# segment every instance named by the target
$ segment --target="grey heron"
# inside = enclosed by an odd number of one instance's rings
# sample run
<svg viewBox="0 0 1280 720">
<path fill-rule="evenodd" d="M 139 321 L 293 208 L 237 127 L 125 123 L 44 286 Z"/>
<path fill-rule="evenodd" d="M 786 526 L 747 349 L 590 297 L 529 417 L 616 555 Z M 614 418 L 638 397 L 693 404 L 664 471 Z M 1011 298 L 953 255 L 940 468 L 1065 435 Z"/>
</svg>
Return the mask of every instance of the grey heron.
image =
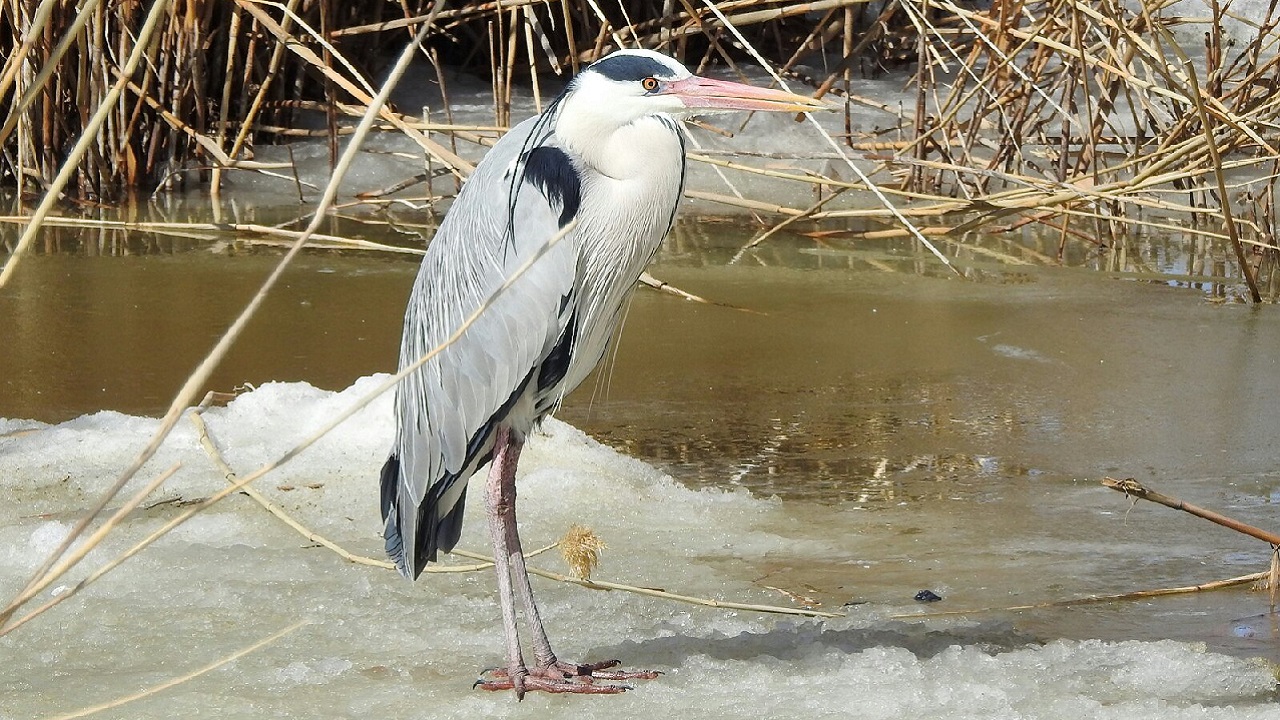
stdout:
<svg viewBox="0 0 1280 720">
<path fill-rule="evenodd" d="M 619 692 L 623 687 L 592 680 L 654 677 L 655 673 L 610 671 L 617 660 L 581 666 L 560 661 L 550 647 L 529 582 L 515 522 L 515 472 L 522 445 L 537 421 L 556 409 L 565 395 L 582 382 L 602 358 L 638 279 L 674 221 L 685 179 L 685 143 L 678 117 L 700 112 L 734 110 L 808 111 L 826 107 L 813 98 L 696 76 L 676 61 L 653 51 L 624 49 L 586 67 L 542 113 L 517 125 L 489 150 L 466 183 L 433 237 L 414 284 L 405 317 L 399 367 L 406 368 L 451 336 L 500 286 L 507 285 L 456 341 L 406 376 L 396 390 L 397 435 L 380 476 L 386 550 L 404 576 L 413 579 L 459 540 L 468 478 L 486 463 L 491 463 L 484 492 L 506 643 L 506 667 L 478 684 L 487 689 L 512 689 L 519 698 L 529 689 L 557 692 Z M 536 662 L 531 668 L 524 663 L 516 622 L 515 596 L 523 604 Z"/>
</svg>

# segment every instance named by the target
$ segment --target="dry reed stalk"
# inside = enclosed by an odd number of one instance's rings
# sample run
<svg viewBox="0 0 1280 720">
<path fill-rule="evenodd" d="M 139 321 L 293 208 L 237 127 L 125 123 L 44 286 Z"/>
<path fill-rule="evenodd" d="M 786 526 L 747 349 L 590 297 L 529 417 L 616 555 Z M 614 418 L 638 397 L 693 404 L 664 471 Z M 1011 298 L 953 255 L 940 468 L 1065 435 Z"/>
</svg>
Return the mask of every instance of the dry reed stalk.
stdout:
<svg viewBox="0 0 1280 720">
<path fill-rule="evenodd" d="M 63 564 L 56 564 L 107 505 L 154 454 L 176 424 L 184 408 L 190 405 L 196 394 L 262 303 L 285 269 L 301 249 L 310 235 L 316 232 L 337 192 L 337 187 L 358 150 L 363 134 L 367 132 L 383 103 L 408 65 L 418 44 L 426 33 L 427 23 L 402 54 L 383 87 L 370 104 L 369 111 L 361 122 L 362 131 L 356 134 L 334 170 L 333 176 L 316 208 L 312 221 L 283 258 L 233 324 L 183 385 L 147 446 L 109 489 L 77 523 L 67 537 L 38 569 L 26 586 L 0 614 L 0 634 L 7 631 L 5 625 L 15 612 L 72 567 L 83 554 L 71 554 Z"/>
<path fill-rule="evenodd" d="M 1231 206 L 1223 171 L 1222 162 L 1214 136 L 1213 125 L 1202 98 L 1195 68 L 1188 59 L 1184 59 L 1184 70 L 1189 81 L 1202 126 L 1219 193 L 1220 206 L 1223 220 L 1237 257 L 1240 270 L 1247 284 L 1253 303 L 1261 303 L 1261 296 L 1246 259 L 1237 224 L 1232 215 Z"/>
<path fill-rule="evenodd" d="M 1215 512 L 1185 502 L 1178 498 L 1162 494 L 1147 488 L 1133 478 L 1118 480 L 1105 476 L 1101 481 L 1102 486 L 1121 492 L 1129 497 L 1151 501 L 1175 509 L 1180 510 L 1268 543 L 1273 546 L 1280 546 L 1280 534 L 1261 529 Z"/>
<path fill-rule="evenodd" d="M 193 671 L 152 686 L 138 692 L 96 705 L 87 707 L 68 713 L 51 716 L 45 720 L 72 720 L 123 706 L 135 701 L 149 697 L 192 680 L 213 671 L 249 654 L 274 643 L 307 624 L 308 620 L 302 620 L 280 630 L 252 644 Z"/>
<path fill-rule="evenodd" d="M 893 619 L 923 619 L 948 616 L 963 616 L 982 613 L 999 612 L 1011 612 L 1112 602 L 1139 600 L 1166 596 L 1210 591 L 1235 587 L 1268 578 L 1271 572 L 1268 571 L 1188 586 L 1135 591 L 1124 593 L 1104 595 L 1096 595 L 1032 604 L 964 610 L 934 611 L 918 613 L 901 613 L 888 616 Z"/>
<path fill-rule="evenodd" d="M 644 588 L 617 583 L 590 580 L 590 575 L 598 563 L 599 552 L 605 547 L 603 541 L 590 530 L 574 524 L 562 540 L 524 554 L 525 558 L 533 558 L 559 546 L 565 551 L 566 562 L 574 569 L 575 577 L 570 577 L 529 567 L 532 574 L 593 589 L 619 590 L 711 607 L 816 617 L 839 617 L 839 614 L 811 610 L 740 603 L 680 595 L 652 588 Z M 233 488 L 247 492 L 251 498 L 308 540 L 319 544 L 351 562 L 392 570 L 395 566 L 389 562 L 358 556 L 306 527 L 282 509 L 272 503 L 246 483 L 238 480 L 219 452 L 209 435 L 199 413 L 215 398 L 212 392 L 189 417 L 196 424 L 201 445 Z M 491 557 L 455 548 L 450 554 L 481 561 L 477 564 L 464 566 L 431 566 L 425 572 L 443 573 L 472 572 L 487 569 L 494 565 Z"/>
<path fill-rule="evenodd" d="M 234 7 L 227 33 L 227 50 L 224 68 L 224 81 L 221 89 L 219 114 L 214 140 L 216 146 L 220 149 L 224 146 L 230 122 L 231 103 L 235 85 L 231 80 L 240 39 L 240 29 L 243 13 L 239 6 Z M 210 181 L 210 189 L 215 200 L 214 207 L 220 207 L 220 203 L 216 202 L 220 195 L 223 168 L 219 166 L 213 169 Z M 234 158 L 234 153 L 227 157 Z"/>
<path fill-rule="evenodd" d="M 348 562 L 393 570 L 396 566 L 388 561 L 356 555 L 307 527 L 281 508 L 273 503 L 251 485 L 244 485 L 241 490 L 266 510 L 311 542 L 323 546 Z M 229 484 L 237 485 L 237 475 L 226 462 L 214 443 L 202 418 L 202 414 L 215 398 L 215 393 L 209 393 L 199 406 L 190 413 L 189 418 L 196 427 L 198 440 L 208 456 Z M 481 563 L 465 566 L 433 566 L 426 568 L 426 572 L 443 573 L 472 572 L 491 568 L 493 563 Z M 554 544 L 526 554 L 526 557 L 533 557 L 555 547 Z"/>
<path fill-rule="evenodd" d="M 72 178 L 80 160 L 98 138 L 98 133 L 127 83 L 127 78 L 137 70 L 168 5 L 168 0 L 156 0 L 148 14 L 147 19 L 139 33 L 138 41 L 127 58 L 122 75 L 126 76 L 117 80 L 99 101 L 97 110 L 86 124 L 83 132 L 68 155 L 67 159 L 46 191 L 46 195 L 32 216 L 31 220 L 0 273 L 0 288 L 4 287 L 16 269 L 19 261 L 39 230 L 44 219 L 52 210 L 62 190 Z"/>
<path fill-rule="evenodd" d="M 234 240 L 252 243 L 256 240 L 242 236 L 255 234 L 292 243 L 304 235 L 304 231 L 295 231 L 252 223 L 187 223 L 135 222 L 79 218 L 51 217 L 45 221 L 48 226 L 140 232 L 208 240 L 213 240 L 230 235 Z M 308 238 L 331 247 L 358 250 L 368 250 L 419 255 L 426 253 L 422 249 L 393 246 L 355 238 L 317 233 L 312 233 Z M 25 224 L 31 219 L 26 216 L 0 216 L 0 223 Z"/>
<path fill-rule="evenodd" d="M 265 498 L 257 489 L 251 486 L 246 486 L 242 489 L 248 496 L 309 541 L 324 546 L 349 562 L 374 566 L 386 569 L 394 569 L 394 564 L 388 562 L 354 554 L 305 527 L 291 516 Z M 228 483 L 235 486 L 237 479 L 237 475 L 224 460 L 210 436 L 206 425 L 201 416 L 206 402 L 202 402 L 200 406 L 191 412 L 189 417 L 197 430 L 197 437 L 202 447 Z"/>
<path fill-rule="evenodd" d="M 671 285 L 653 276 L 646 270 L 639 279 L 639 282 L 658 291 L 670 294 L 685 300 L 706 304 L 714 304 L 726 307 L 732 307 L 719 303 L 713 302 L 705 298 L 685 291 L 677 287 Z M 746 310 L 742 308 L 735 309 Z"/>
<path fill-rule="evenodd" d="M 790 215 L 754 238 L 740 248 L 730 260 L 729 265 L 737 262 L 749 251 L 757 247 L 766 240 L 795 222 L 807 217 L 812 217 L 815 213 L 819 212 L 824 205 L 838 197 L 850 188 L 840 187 L 833 192 L 797 214 Z"/>
<path fill-rule="evenodd" d="M 529 574 L 564 583 L 572 584 L 589 589 L 611 591 L 622 591 L 667 600 L 709 607 L 766 613 L 825 618 L 841 617 L 841 614 L 807 609 L 750 604 L 684 595 L 669 592 L 661 589 L 642 587 L 607 581 L 581 579 L 533 567 L 527 567 Z M 454 554 L 477 560 L 492 560 L 488 556 L 455 549 Z"/>
</svg>

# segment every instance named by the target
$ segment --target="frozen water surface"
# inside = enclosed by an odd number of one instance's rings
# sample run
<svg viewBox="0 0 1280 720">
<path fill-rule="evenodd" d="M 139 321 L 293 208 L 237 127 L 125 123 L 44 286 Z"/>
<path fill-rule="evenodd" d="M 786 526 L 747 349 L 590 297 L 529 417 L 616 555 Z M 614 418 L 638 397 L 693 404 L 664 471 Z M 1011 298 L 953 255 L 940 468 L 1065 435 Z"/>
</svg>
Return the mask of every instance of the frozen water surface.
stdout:
<svg viewBox="0 0 1280 720">
<path fill-rule="evenodd" d="M 691 606 L 620 592 L 593 591 L 534 578 L 548 625 L 562 657 L 585 660 L 612 657 L 666 674 L 617 697 L 555 697 L 534 693 L 520 705 L 507 693 L 488 693 L 470 688 L 479 671 L 500 662 L 501 638 L 490 572 L 427 575 L 414 585 L 390 571 L 348 563 L 307 542 L 244 496 L 234 496 L 171 533 L 91 588 L 0 641 L 0 718 L 38 718 L 113 699 L 202 667 L 301 619 L 307 624 L 278 641 L 212 673 L 105 714 L 109 717 L 598 717 L 667 717 L 1280 718 L 1273 667 L 1265 661 L 1213 653 L 1197 642 L 1060 640 L 1025 631 L 1002 619 L 892 619 L 914 602 L 855 604 L 841 620 L 801 620 Z M 784 605 L 787 600 L 759 582 L 757 558 L 824 564 L 851 552 L 876 563 L 873 516 L 838 506 L 801 506 L 741 490 L 691 489 L 553 419 L 530 444 L 521 464 L 520 512 L 527 548 L 552 542 L 571 522 L 589 523 L 609 544 L 599 576 L 706 597 Z M 0 506 L 0 586 L 8 596 L 68 531 L 76 516 L 134 455 L 158 421 L 102 411 L 56 425 L 0 420 L 0 482 L 9 501 Z M 379 556 L 375 477 L 392 432 L 390 399 L 383 396 L 257 487 L 304 523 L 355 552 Z M 205 414 L 211 434 L 233 467 L 243 473 L 275 458 L 381 382 L 376 375 L 334 394 L 302 383 L 269 383 Z M 222 481 L 184 420 L 141 478 L 179 461 L 183 467 L 162 493 L 163 499 L 194 499 L 218 490 Z M 88 559 L 100 564 L 181 511 L 177 502 L 156 505 L 128 523 Z M 483 528 L 474 492 L 462 547 L 484 550 Z M 533 564 L 561 571 L 563 562 L 547 553 Z"/>
</svg>

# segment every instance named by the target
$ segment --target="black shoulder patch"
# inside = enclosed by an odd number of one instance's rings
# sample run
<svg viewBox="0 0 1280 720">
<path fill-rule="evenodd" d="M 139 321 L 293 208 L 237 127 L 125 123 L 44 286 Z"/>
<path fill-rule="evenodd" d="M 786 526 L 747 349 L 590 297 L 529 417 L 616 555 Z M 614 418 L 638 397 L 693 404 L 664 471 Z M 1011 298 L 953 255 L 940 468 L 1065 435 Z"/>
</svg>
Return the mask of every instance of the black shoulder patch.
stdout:
<svg viewBox="0 0 1280 720">
<path fill-rule="evenodd" d="M 639 81 L 649 77 L 672 77 L 672 71 L 669 67 L 651 58 L 642 56 L 626 54 L 616 54 L 605 57 L 594 64 L 589 68 L 614 81 Z"/>
<path fill-rule="evenodd" d="M 568 155 L 560 148 L 549 146 L 541 146 L 533 149 L 527 154 L 524 165 L 524 179 L 533 185 L 542 193 L 549 203 L 558 204 L 560 208 L 559 225 L 564 228 L 575 216 L 579 208 L 581 193 L 581 180 Z"/>
</svg>

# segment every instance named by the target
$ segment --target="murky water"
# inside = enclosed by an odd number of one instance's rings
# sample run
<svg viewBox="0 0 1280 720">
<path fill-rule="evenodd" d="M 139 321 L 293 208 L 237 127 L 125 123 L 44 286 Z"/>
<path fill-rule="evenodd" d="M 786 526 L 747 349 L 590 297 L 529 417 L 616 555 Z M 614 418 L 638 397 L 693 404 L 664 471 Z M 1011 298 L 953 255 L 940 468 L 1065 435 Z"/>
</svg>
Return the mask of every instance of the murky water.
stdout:
<svg viewBox="0 0 1280 720">
<path fill-rule="evenodd" d="M 1129 501 L 1097 484 L 1101 476 L 1137 477 L 1150 487 L 1273 529 L 1280 495 L 1274 436 L 1280 413 L 1271 390 L 1279 369 L 1280 327 L 1273 308 L 1209 302 L 1216 290 L 1191 258 L 1144 245 L 1144 268 L 1107 267 L 1107 256 L 1067 258 L 1077 269 L 1000 266 L 986 256 L 962 253 L 969 280 L 897 245 L 851 246 L 791 237 L 727 265 L 746 235 L 728 226 L 688 226 L 669 241 L 652 272 L 668 282 L 720 304 L 703 305 L 645 289 L 636 294 L 615 357 L 568 401 L 559 417 L 629 455 L 650 462 L 689 488 L 745 488 L 761 507 L 725 511 L 751 516 L 750 536 L 793 539 L 759 551 L 691 539 L 685 552 L 707 577 L 729 577 L 767 602 L 792 602 L 779 588 L 834 609 L 871 613 L 870 627 L 895 627 L 883 614 L 1003 607 L 1204 582 L 1266 569 L 1266 546 L 1173 510 Z M 155 416 L 274 264 L 274 251 L 214 252 L 195 241 L 159 254 L 93 256 L 80 252 L 33 255 L 0 299 L 6 330 L 0 358 L 0 417 L 58 422 L 106 408 Z M 393 368 L 403 305 L 417 264 L 414 258 L 318 253 L 300 259 L 210 384 L 220 391 L 275 380 L 304 380 L 331 390 Z M 945 644 L 1007 648 L 1060 638 L 1196 642 L 1222 653 L 1280 661 L 1280 640 L 1264 594 L 1239 589 L 1192 596 L 1018 612 L 976 612 L 948 631 Z M 661 514 L 625 531 L 624 554 L 662 526 Z M 945 601 L 918 608 L 911 596 L 927 587 Z M 858 648 L 875 646 L 874 630 L 851 630 Z M 363 517 L 359 541 L 376 553 L 373 531 Z M 666 662 L 642 644 L 640 661 Z M 913 631 L 904 631 L 897 643 L 914 649 Z M 297 671 L 313 679 L 325 673 L 309 665 Z M 487 582 L 465 591 L 484 598 Z M 589 497 L 573 507 L 590 515 Z M 786 631 L 778 646 L 799 641 Z"/>
</svg>

